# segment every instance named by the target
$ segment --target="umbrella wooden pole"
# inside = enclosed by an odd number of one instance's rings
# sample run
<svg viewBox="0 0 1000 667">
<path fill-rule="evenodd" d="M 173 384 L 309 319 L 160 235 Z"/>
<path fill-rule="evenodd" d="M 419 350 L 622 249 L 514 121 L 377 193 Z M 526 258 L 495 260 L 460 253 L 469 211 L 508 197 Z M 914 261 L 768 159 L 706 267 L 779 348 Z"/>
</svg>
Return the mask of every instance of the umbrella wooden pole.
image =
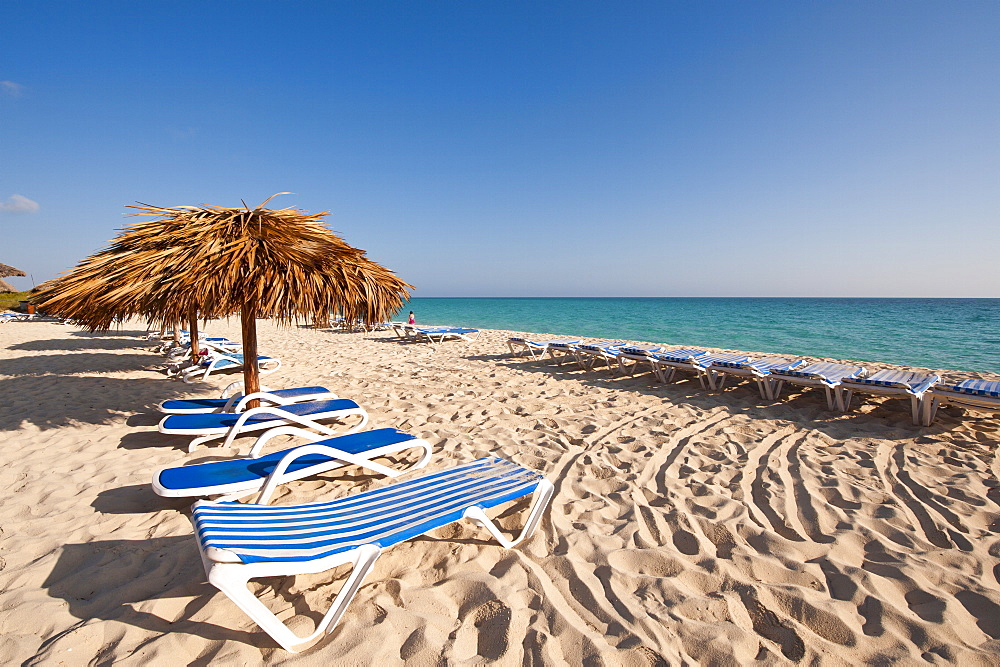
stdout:
<svg viewBox="0 0 1000 667">
<path fill-rule="evenodd" d="M 199 334 L 198 327 L 197 308 L 193 306 L 189 308 L 188 318 L 189 320 L 189 332 L 191 344 L 191 348 L 192 362 L 197 364 L 199 360 Z"/>
<path fill-rule="evenodd" d="M 244 303 L 241 309 L 241 322 L 244 364 L 244 395 L 260 392 L 259 369 L 257 359 L 256 309 L 253 304 Z M 247 408 L 255 408 L 260 406 L 260 400 L 254 399 L 247 403 Z"/>
</svg>

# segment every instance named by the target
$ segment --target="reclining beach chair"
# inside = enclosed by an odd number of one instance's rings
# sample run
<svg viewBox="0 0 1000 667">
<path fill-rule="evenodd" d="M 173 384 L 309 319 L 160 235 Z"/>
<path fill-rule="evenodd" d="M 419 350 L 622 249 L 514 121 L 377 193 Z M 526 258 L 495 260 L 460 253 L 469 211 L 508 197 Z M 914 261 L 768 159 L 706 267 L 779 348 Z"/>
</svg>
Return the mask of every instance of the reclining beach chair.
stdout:
<svg viewBox="0 0 1000 667">
<path fill-rule="evenodd" d="M 199 339 L 199 349 L 218 352 L 222 354 L 239 354 L 242 350 L 242 344 L 238 342 L 232 341 L 224 337 L 205 337 Z M 184 357 L 190 355 L 191 347 L 190 338 L 183 340 L 177 345 L 173 345 L 173 341 L 160 346 L 165 349 L 168 359 L 179 359 Z"/>
<path fill-rule="evenodd" d="M 631 345 L 618 348 L 617 355 L 620 370 L 631 376 L 640 366 L 646 363 L 650 363 L 650 370 L 654 370 L 651 359 L 652 355 L 663 350 L 663 346 L 649 345 L 640 345 L 638 346 Z"/>
<path fill-rule="evenodd" d="M 187 383 L 193 382 L 199 374 L 204 381 L 213 371 L 228 369 L 238 369 L 243 367 L 244 361 L 244 354 L 226 353 L 216 351 L 211 351 L 196 365 L 178 370 L 182 380 Z M 267 374 L 277 371 L 281 365 L 281 360 L 263 355 L 258 355 L 257 362 L 260 374 Z"/>
<path fill-rule="evenodd" d="M 770 377 L 776 382 L 772 388 L 772 394 L 775 401 L 779 398 L 784 383 L 792 384 L 805 387 L 823 387 L 826 393 L 827 405 L 830 410 L 835 410 L 839 405 L 839 398 L 836 393 L 836 389 L 844 378 L 862 377 L 866 372 L 865 367 L 840 364 L 829 362 L 821 362 L 808 365 L 800 369 L 774 369 L 770 370 Z"/>
<path fill-rule="evenodd" d="M 472 341 L 479 337 L 480 330 L 472 328 L 454 327 L 415 327 L 414 332 L 417 337 L 424 339 L 432 345 L 436 343 L 441 343 L 448 339 L 458 339 L 468 341 Z"/>
<path fill-rule="evenodd" d="M 550 360 L 560 365 L 572 356 L 575 357 L 575 349 L 577 344 L 565 341 L 550 341 L 543 354 L 548 354 Z"/>
<path fill-rule="evenodd" d="M 423 448 L 420 458 L 410 469 L 421 468 L 429 461 L 432 452 L 430 442 L 392 428 L 358 432 L 329 439 L 313 433 L 278 427 L 259 439 L 247 458 L 217 461 L 185 466 L 164 468 L 155 473 L 152 484 L 155 493 L 164 497 L 202 497 L 221 495 L 217 500 L 232 500 L 259 491 L 255 504 L 266 504 L 277 486 L 281 484 L 332 470 L 348 464 L 353 464 L 386 476 L 395 477 L 407 471 L 398 471 L 371 460 L 413 448 Z M 277 434 L 285 434 L 305 435 L 314 442 L 259 457 L 264 441 Z"/>
<path fill-rule="evenodd" d="M 694 349 L 677 349 L 651 355 L 650 362 L 653 367 L 653 371 L 658 380 L 665 384 L 673 380 L 678 370 L 694 373 L 698 378 L 703 388 L 707 388 L 705 376 L 705 370 L 709 362 L 703 360 L 713 356 L 723 357 L 723 355 L 709 355 L 707 351 Z M 748 359 L 744 356 L 729 355 L 740 360 Z"/>
<path fill-rule="evenodd" d="M 706 369 L 706 378 L 713 389 L 722 390 L 728 376 L 749 378 L 756 381 L 761 397 L 766 400 L 774 400 L 772 389 L 777 380 L 769 374 L 773 370 L 793 370 L 806 364 L 805 360 L 776 357 L 769 357 L 757 360 L 750 359 L 739 362 L 717 359 L 712 361 L 711 365 Z"/>
<path fill-rule="evenodd" d="M 845 412 L 849 411 L 854 392 L 897 397 L 909 396 L 911 404 L 911 417 L 913 424 L 920 425 L 923 411 L 923 404 L 927 390 L 941 380 L 939 375 L 900 370 L 884 369 L 869 377 L 843 378 L 837 390 L 839 408 Z"/>
<path fill-rule="evenodd" d="M 166 415 L 159 423 L 158 428 L 161 433 L 194 436 L 188 447 L 190 453 L 198 444 L 224 437 L 223 446 L 227 447 L 241 434 L 284 426 L 298 426 L 315 431 L 327 437 L 337 435 L 336 431 L 320 423 L 333 420 L 340 420 L 352 415 L 361 416 L 360 423 L 348 429 L 345 433 L 352 433 L 364 427 L 368 420 L 366 411 L 350 399 L 335 399 L 280 406 L 262 406 L 237 413 L 181 414 Z"/>
<path fill-rule="evenodd" d="M 241 413 L 248 402 L 254 399 L 261 399 L 261 405 L 286 405 L 302 402 L 337 399 L 337 395 L 324 387 L 316 386 L 274 390 L 262 387 L 260 392 L 245 395 L 241 393 L 228 394 L 234 389 L 242 386 L 242 382 L 237 382 L 227 386 L 219 398 L 173 399 L 163 401 L 156 406 L 159 411 L 168 414 Z"/>
<path fill-rule="evenodd" d="M 509 337 L 507 344 L 513 356 L 520 356 L 527 352 L 533 360 L 541 359 L 549 345 L 555 343 L 566 344 L 570 345 L 580 343 L 580 339 L 568 339 L 570 338 L 538 341 L 532 341 L 519 337 Z"/>
<path fill-rule="evenodd" d="M 208 580 L 225 594 L 287 651 L 298 651 L 333 630 L 382 551 L 397 544 L 467 518 L 485 528 L 504 547 L 511 548 L 532 535 L 553 493 L 553 486 L 538 473 L 499 458 L 486 458 L 436 473 L 427 473 L 377 489 L 327 502 L 278 507 L 198 500 L 193 506 L 192 519 Z M 349 562 L 354 566 L 330 607 L 311 634 L 300 637 L 274 615 L 247 587 L 249 579 L 322 572 Z M 517 537 L 509 540 L 483 511 L 530 495 L 532 500 L 523 529 Z"/>
<path fill-rule="evenodd" d="M 602 341 L 595 343 L 582 343 L 575 346 L 573 351 L 577 361 L 581 368 L 586 369 L 591 369 L 600 361 L 605 361 L 608 371 L 612 370 L 612 361 L 615 361 L 615 367 L 619 367 L 617 360 L 620 349 L 628 344 L 623 342 L 607 341 Z"/>
<path fill-rule="evenodd" d="M 1000 412 L 1000 381 L 992 381 L 977 379 L 967 379 L 955 384 L 934 386 L 924 395 L 921 424 L 928 426 L 932 424 L 939 407 L 953 405 L 969 409 L 988 412 Z"/>
</svg>

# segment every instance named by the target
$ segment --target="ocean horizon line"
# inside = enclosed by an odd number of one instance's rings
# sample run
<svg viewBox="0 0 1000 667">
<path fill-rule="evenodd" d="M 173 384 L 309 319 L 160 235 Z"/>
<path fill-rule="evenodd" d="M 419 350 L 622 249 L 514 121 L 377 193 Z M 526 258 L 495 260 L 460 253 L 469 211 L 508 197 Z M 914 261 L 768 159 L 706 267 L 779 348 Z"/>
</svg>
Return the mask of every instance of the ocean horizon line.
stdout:
<svg viewBox="0 0 1000 667">
<path fill-rule="evenodd" d="M 964 296 L 871 296 L 588 296 L 584 295 L 572 296 L 451 296 L 422 295 L 424 296 L 411 296 L 408 301 L 423 299 L 778 299 L 793 300 L 798 299 L 863 300 L 1000 300 L 1000 296 L 994 297 Z"/>
</svg>

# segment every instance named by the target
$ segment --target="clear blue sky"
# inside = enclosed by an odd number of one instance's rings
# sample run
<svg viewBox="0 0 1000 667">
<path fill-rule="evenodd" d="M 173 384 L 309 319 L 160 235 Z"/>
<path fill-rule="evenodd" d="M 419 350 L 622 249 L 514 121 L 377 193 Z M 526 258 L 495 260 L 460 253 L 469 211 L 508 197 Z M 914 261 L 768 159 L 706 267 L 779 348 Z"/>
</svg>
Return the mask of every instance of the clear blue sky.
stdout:
<svg viewBox="0 0 1000 667">
<path fill-rule="evenodd" d="M 295 192 L 273 203 L 330 212 L 329 226 L 417 287 L 416 296 L 1000 296 L 1000 2 L 331 2 L 45 2 L 6 0 L 0 6 L 0 261 L 29 271 L 37 282 L 53 277 L 105 245 L 127 221 L 124 207 L 136 201 L 159 205 L 258 203 L 279 190 Z"/>
</svg>

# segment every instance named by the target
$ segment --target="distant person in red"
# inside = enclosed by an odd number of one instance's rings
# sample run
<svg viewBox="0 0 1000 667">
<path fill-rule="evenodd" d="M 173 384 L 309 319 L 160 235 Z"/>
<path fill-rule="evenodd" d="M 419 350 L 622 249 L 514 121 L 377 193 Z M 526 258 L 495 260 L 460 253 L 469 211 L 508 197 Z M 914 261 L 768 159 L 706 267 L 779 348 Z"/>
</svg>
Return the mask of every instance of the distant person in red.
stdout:
<svg viewBox="0 0 1000 667">
<path fill-rule="evenodd" d="M 408 324 L 413 325 L 415 324 L 415 316 L 413 311 L 410 311 L 409 314 L 408 320 Z"/>
</svg>

